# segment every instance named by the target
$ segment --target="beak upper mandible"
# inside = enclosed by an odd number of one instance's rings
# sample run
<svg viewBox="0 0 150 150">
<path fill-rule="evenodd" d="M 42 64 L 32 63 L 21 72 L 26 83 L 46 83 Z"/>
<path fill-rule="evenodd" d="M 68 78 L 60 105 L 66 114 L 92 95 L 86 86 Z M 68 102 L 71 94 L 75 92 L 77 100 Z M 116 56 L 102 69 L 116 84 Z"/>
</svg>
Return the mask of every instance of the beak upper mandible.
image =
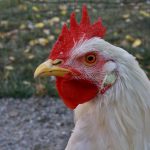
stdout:
<svg viewBox="0 0 150 150">
<path fill-rule="evenodd" d="M 53 65 L 53 60 L 49 59 L 48 60 L 41 64 L 37 67 L 34 73 L 34 78 L 38 77 L 51 76 L 57 76 L 62 77 L 69 73 L 73 73 L 68 69 L 64 68 L 58 66 L 54 64 Z"/>
</svg>

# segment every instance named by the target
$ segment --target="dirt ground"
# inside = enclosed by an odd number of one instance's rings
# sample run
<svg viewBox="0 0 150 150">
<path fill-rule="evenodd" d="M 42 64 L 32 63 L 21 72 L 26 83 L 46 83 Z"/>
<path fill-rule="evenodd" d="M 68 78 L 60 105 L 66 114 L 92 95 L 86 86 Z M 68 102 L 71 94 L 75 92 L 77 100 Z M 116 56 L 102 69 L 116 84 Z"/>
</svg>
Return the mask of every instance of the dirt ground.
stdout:
<svg viewBox="0 0 150 150">
<path fill-rule="evenodd" d="M 67 143 L 69 137 L 73 128 L 73 112 L 65 107 L 63 103 L 59 99 L 55 99 L 47 97 L 45 98 L 39 98 L 21 99 L 23 100 L 10 98 L 8 99 L 0 99 L 0 150 L 64 150 Z"/>
</svg>

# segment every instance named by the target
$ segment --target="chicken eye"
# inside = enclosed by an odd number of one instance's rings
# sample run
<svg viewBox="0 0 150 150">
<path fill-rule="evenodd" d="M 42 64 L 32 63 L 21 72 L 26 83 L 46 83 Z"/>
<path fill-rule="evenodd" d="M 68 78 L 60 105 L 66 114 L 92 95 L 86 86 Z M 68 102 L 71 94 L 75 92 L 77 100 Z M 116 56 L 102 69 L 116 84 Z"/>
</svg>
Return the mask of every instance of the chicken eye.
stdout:
<svg viewBox="0 0 150 150">
<path fill-rule="evenodd" d="M 90 65 L 90 66 L 94 64 L 95 64 L 96 60 L 96 54 L 87 54 L 85 57 L 85 61 L 84 61 L 86 65 Z"/>
</svg>

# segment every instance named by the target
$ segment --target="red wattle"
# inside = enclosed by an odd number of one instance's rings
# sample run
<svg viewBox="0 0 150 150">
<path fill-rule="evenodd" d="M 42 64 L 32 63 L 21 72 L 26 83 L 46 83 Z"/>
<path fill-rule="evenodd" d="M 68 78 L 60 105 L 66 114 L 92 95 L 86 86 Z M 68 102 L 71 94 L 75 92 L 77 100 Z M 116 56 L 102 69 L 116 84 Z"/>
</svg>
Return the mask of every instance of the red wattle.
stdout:
<svg viewBox="0 0 150 150">
<path fill-rule="evenodd" d="M 86 102 L 90 100 L 96 96 L 99 91 L 97 86 L 93 83 L 87 80 L 74 80 L 76 79 L 69 80 L 62 78 L 57 78 L 56 83 L 56 87 L 57 85 L 58 92 L 60 96 L 68 108 L 75 109 L 78 105 Z"/>
</svg>

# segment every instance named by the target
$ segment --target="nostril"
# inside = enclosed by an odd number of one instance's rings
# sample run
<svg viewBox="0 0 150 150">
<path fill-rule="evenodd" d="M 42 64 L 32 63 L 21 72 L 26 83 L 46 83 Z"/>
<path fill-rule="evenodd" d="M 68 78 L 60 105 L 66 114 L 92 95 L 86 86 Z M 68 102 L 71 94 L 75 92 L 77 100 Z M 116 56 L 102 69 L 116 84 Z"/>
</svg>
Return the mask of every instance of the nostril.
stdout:
<svg viewBox="0 0 150 150">
<path fill-rule="evenodd" d="M 63 63 L 63 60 L 59 59 L 54 60 L 52 63 L 54 65 L 58 65 Z"/>
</svg>

